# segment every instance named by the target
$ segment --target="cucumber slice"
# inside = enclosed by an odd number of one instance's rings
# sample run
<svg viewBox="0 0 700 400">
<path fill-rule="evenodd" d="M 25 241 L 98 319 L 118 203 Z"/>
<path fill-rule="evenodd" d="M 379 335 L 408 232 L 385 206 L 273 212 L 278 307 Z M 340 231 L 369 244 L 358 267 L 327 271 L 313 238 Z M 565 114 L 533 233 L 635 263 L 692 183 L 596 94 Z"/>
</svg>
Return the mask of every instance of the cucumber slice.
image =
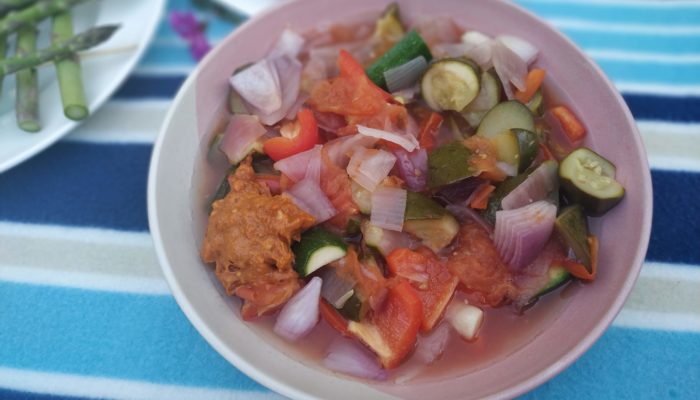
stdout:
<svg viewBox="0 0 700 400">
<path fill-rule="evenodd" d="M 501 203 L 503 198 L 506 196 L 518 186 L 527 178 L 529 174 L 525 173 L 507 179 L 499 184 L 489 199 L 487 208 L 482 215 L 487 221 L 493 225 L 495 224 L 495 214 L 502 209 Z"/>
<path fill-rule="evenodd" d="M 555 224 L 555 229 L 566 245 L 573 250 L 577 260 L 585 266 L 588 271 L 592 273 L 591 256 L 588 241 L 588 230 L 586 218 L 580 205 L 573 205 L 564 209 L 557 218 Z"/>
<path fill-rule="evenodd" d="M 408 191 L 407 194 L 407 198 L 405 214 L 405 220 L 432 219 L 442 218 L 447 212 L 442 206 L 427 196 L 421 193 Z"/>
<path fill-rule="evenodd" d="M 464 109 L 464 113 L 482 112 L 486 112 L 500 103 L 501 99 L 502 86 L 494 70 L 490 68 L 490 70 L 483 72 L 480 77 L 480 87 L 479 92 L 475 99 Z"/>
<path fill-rule="evenodd" d="M 352 293 L 347 300 L 346 300 L 341 308 L 338 308 L 339 313 L 348 320 L 357 322 L 361 321 L 368 310 L 365 302 L 361 300 L 356 291 L 352 291 Z"/>
<path fill-rule="evenodd" d="M 322 267 L 332 262 L 342 258 L 347 254 L 347 245 L 341 238 L 321 228 L 312 228 L 302 234 L 300 241 L 293 244 L 292 249 L 295 255 L 295 269 L 301 277 L 305 277 Z"/>
<path fill-rule="evenodd" d="M 371 213 L 371 192 L 370 192 L 358 184 L 353 180 L 351 184 L 351 192 L 353 201 L 358 207 L 361 213 L 368 215 Z"/>
<path fill-rule="evenodd" d="M 519 167 L 520 152 L 519 147 L 519 142 L 516 135 L 512 131 L 508 130 L 504 132 L 494 136 L 490 140 L 497 152 L 499 160 L 509 164 L 517 168 Z"/>
<path fill-rule="evenodd" d="M 530 166 L 537 156 L 539 151 L 539 140 L 537 134 L 531 131 L 516 128 L 511 130 L 517 138 L 519 150 L 518 171 L 522 173 Z"/>
<path fill-rule="evenodd" d="M 376 85 L 386 89 L 386 81 L 384 77 L 384 72 L 389 69 L 394 68 L 422 55 L 429 63 L 432 59 L 432 55 L 427 45 L 421 37 L 416 31 L 409 31 L 403 38 L 365 70 L 367 75 Z"/>
<path fill-rule="evenodd" d="M 461 141 L 453 141 L 434 150 L 428 155 L 428 186 L 431 188 L 442 186 L 473 176 L 474 172 L 469 163 L 471 155 L 471 151 L 465 147 Z"/>
<path fill-rule="evenodd" d="M 582 205 L 586 214 L 592 216 L 601 216 L 618 204 L 624 196 L 625 191 L 622 185 L 614 179 L 615 169 L 613 164 L 598 154 L 587 148 L 583 147 L 575 150 L 562 161 L 559 171 L 562 187 L 568 200 Z"/>
<path fill-rule="evenodd" d="M 476 98 L 480 88 L 479 76 L 474 66 L 466 60 L 449 58 L 440 60 L 430 65 L 423 75 L 420 82 L 422 96 L 430 108 L 439 111 L 444 111 L 448 110 L 457 111 L 462 111 Z"/>
<path fill-rule="evenodd" d="M 430 219 L 408 220 L 404 222 L 403 230 L 419 238 L 425 246 L 429 247 L 433 251 L 437 252 L 450 244 L 459 231 L 460 226 L 454 217 L 446 212 L 440 219 Z"/>
<path fill-rule="evenodd" d="M 533 114 L 526 106 L 519 102 L 511 100 L 499 104 L 490 110 L 484 117 L 477 130 L 477 135 L 487 138 L 491 138 L 508 130 L 518 128 L 530 131 L 534 131 L 535 127 Z"/>
<path fill-rule="evenodd" d="M 548 270 L 548 276 L 549 278 L 546 284 L 535 296 L 535 298 L 539 298 L 543 295 L 555 290 L 571 280 L 571 276 L 569 272 L 562 266 L 551 264 Z"/>
</svg>

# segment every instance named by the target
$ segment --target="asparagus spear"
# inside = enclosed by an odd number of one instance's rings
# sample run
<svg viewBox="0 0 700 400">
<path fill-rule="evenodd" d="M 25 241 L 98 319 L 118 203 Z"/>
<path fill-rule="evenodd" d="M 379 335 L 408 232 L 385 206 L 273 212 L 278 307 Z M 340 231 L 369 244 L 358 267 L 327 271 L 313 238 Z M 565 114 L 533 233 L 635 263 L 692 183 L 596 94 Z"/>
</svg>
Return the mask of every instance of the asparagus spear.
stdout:
<svg viewBox="0 0 700 400">
<path fill-rule="evenodd" d="M 5 15 L 11 11 L 19 9 L 30 5 L 36 2 L 36 0 L 0 0 L 0 14 Z"/>
<path fill-rule="evenodd" d="M 41 128 L 39 117 L 38 90 L 38 81 L 36 68 L 29 68 L 16 73 L 16 85 L 17 89 L 16 98 L 16 117 L 18 126 L 23 130 L 29 132 L 38 132 Z M 35 52 L 36 48 L 37 32 L 36 28 L 32 26 L 28 26 L 21 29 L 18 33 L 16 55 L 19 57 L 25 57 Z"/>
<path fill-rule="evenodd" d="M 76 53 L 72 53 L 66 57 L 55 61 L 55 63 L 63 107 L 65 116 L 70 119 L 75 120 L 83 120 L 88 116 L 89 112 L 86 102 L 79 59 Z M 56 15 L 53 20 L 52 43 L 57 44 L 70 39 L 73 35 L 73 26 L 70 12 L 63 12 Z"/>
<path fill-rule="evenodd" d="M 40 0 L 30 6 L 15 12 L 10 13 L 0 20 L 0 35 L 7 35 L 18 30 L 23 26 L 29 25 L 33 25 L 46 18 L 70 9 L 74 6 L 88 0 Z"/>
<path fill-rule="evenodd" d="M 85 50 L 98 45 L 109 39 L 114 32 L 119 28 L 119 25 L 103 25 L 105 26 L 94 27 L 73 37 L 66 41 L 54 44 L 49 47 L 45 48 L 24 56 L 18 56 L 0 60 L 0 76 L 5 76 L 24 69 L 35 67 L 44 63 L 67 57 L 72 54 Z"/>
</svg>

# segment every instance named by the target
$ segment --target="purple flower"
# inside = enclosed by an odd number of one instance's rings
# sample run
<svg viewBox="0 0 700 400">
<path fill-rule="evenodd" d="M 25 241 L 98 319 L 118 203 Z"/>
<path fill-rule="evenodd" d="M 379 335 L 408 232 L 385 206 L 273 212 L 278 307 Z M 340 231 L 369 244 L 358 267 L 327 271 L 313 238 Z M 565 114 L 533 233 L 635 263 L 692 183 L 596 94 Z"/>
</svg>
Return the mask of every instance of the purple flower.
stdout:
<svg viewBox="0 0 700 400">
<path fill-rule="evenodd" d="M 211 47 L 203 33 L 190 38 L 190 51 L 193 57 L 197 60 L 201 60 L 209 51 Z"/>
<path fill-rule="evenodd" d="M 190 39 L 200 34 L 201 32 L 201 27 L 195 16 L 192 12 L 187 12 L 171 11 L 169 18 L 170 25 L 178 34 L 180 36 L 186 39 Z"/>
</svg>

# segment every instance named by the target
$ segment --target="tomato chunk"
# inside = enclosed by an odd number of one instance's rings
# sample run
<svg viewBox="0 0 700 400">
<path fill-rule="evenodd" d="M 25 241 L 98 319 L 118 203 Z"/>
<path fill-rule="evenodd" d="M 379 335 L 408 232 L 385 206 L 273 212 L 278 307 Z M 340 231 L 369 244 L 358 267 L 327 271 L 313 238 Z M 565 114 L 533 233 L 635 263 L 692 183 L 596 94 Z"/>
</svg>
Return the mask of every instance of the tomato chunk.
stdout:
<svg viewBox="0 0 700 400">
<path fill-rule="evenodd" d="M 357 337 L 371 349 L 378 357 L 380 362 L 384 368 L 389 369 L 397 367 L 414 349 L 423 318 L 422 303 L 416 291 L 408 281 L 400 280 L 389 289 L 386 300 L 382 309 L 373 313 L 368 321 L 358 322 L 351 321 L 348 326 L 349 331 Z"/>
<path fill-rule="evenodd" d="M 432 251 L 424 246 L 415 251 L 407 249 L 398 249 L 392 252 L 387 258 L 388 267 L 392 273 L 409 279 L 416 290 L 423 306 L 424 316 L 421 326 L 422 331 L 429 332 L 437 325 L 454 293 L 459 282 L 458 278 L 452 275 L 446 265 L 438 259 Z M 415 279 L 410 279 L 411 275 Z"/>
</svg>

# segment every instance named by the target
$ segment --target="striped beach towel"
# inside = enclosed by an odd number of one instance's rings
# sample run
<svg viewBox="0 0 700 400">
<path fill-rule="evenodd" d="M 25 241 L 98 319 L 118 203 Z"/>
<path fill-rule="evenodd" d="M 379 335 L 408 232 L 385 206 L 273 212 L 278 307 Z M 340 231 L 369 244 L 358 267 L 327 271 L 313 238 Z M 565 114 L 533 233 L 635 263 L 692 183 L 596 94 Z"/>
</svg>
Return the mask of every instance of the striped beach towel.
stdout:
<svg viewBox="0 0 700 400">
<path fill-rule="evenodd" d="M 26 163 L 0 175 L 0 399 L 56 399 L 81 398 L 154 399 L 268 399 L 281 397 L 246 377 L 217 354 L 194 330 L 174 301 L 160 271 L 148 231 L 146 207 L 146 179 L 152 144 L 174 94 L 194 65 L 187 48 L 164 21 L 148 53 L 114 98 L 75 132 Z M 639 280 L 619 317 L 597 343 L 568 369 L 523 398 L 582 399 L 700 399 L 700 1 L 517 0 L 519 4 L 541 16 L 569 36 L 597 62 L 619 88 L 635 116 L 648 151 L 654 187 L 654 213 L 651 243 Z M 215 17 L 209 21 L 207 34 L 214 43 L 236 27 Z M 169 9 L 190 9 L 190 1 L 171 1 Z"/>
</svg>

